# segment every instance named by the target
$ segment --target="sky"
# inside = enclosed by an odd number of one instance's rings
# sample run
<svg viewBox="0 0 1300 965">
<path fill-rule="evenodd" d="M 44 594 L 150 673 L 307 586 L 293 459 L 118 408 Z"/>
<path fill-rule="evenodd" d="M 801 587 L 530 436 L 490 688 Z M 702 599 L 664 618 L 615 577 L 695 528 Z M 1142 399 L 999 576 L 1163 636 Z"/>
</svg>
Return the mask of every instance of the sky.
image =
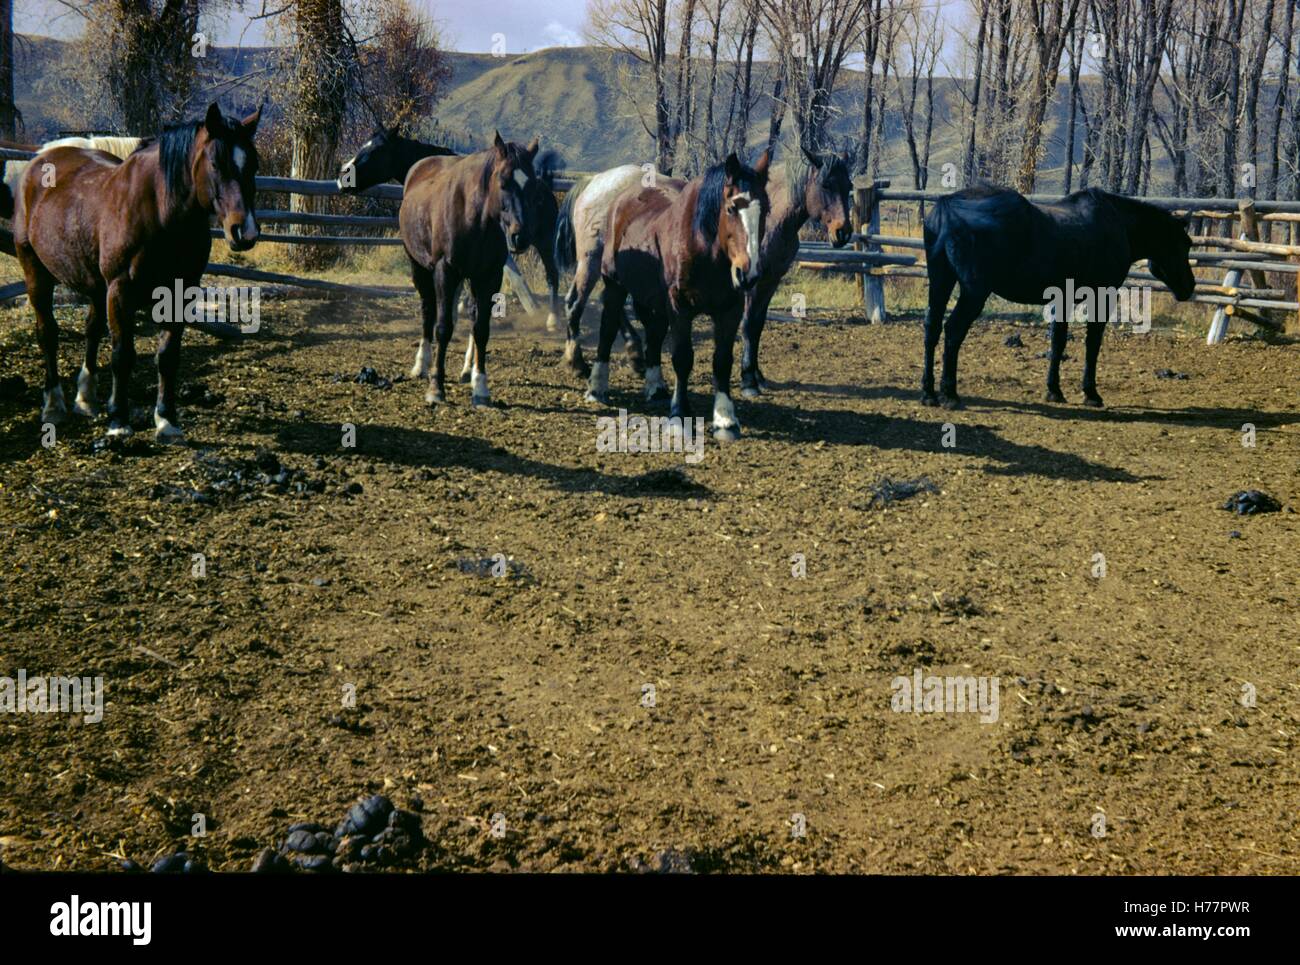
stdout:
<svg viewBox="0 0 1300 965">
<path fill-rule="evenodd" d="M 546 47 L 583 44 L 583 27 L 586 21 L 586 0 L 417 0 L 411 0 L 412 6 L 430 17 L 440 26 L 446 46 L 455 50 L 485 52 L 492 49 L 494 34 L 503 34 L 506 54 L 519 54 Z M 78 35 L 82 29 L 82 19 L 56 0 L 14 0 L 15 32 L 68 38 Z M 244 46 L 257 46 L 265 41 L 262 23 L 250 20 L 248 15 L 262 9 L 262 0 L 244 0 L 242 13 L 234 8 L 224 19 L 204 25 L 213 31 L 218 45 L 235 45 L 243 37 Z M 272 9 L 279 4 L 267 3 Z"/>
</svg>

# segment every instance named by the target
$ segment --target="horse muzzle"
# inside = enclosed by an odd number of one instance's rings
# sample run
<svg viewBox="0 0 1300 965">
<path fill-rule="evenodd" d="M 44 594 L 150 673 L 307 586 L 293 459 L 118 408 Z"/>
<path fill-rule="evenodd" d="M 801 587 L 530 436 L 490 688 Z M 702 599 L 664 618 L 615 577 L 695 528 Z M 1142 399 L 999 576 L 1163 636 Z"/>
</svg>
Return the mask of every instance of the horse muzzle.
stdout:
<svg viewBox="0 0 1300 965">
<path fill-rule="evenodd" d="M 227 244 L 233 251 L 240 252 L 252 249 L 256 244 L 260 234 L 256 225 L 250 217 L 244 222 L 235 224 L 227 227 L 224 233 Z"/>
<path fill-rule="evenodd" d="M 519 254 L 528 248 L 528 239 L 526 234 L 521 231 L 508 231 L 506 234 L 507 247 L 511 254 Z"/>
<path fill-rule="evenodd" d="M 846 224 L 842 224 L 836 227 L 832 233 L 832 246 L 837 249 L 842 248 L 852 239 L 852 229 Z"/>
<path fill-rule="evenodd" d="M 748 270 L 743 269 L 738 266 L 733 265 L 731 269 L 731 280 L 734 288 L 740 291 L 747 291 L 753 288 L 756 284 L 758 280 L 758 272 L 752 268 Z"/>
</svg>

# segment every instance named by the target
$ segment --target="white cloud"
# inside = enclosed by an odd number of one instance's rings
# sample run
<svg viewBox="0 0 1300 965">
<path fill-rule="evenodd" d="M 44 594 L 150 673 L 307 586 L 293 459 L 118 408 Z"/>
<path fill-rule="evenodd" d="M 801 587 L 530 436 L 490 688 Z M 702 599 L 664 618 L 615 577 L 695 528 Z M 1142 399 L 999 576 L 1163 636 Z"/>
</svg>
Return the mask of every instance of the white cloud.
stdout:
<svg viewBox="0 0 1300 965">
<path fill-rule="evenodd" d="M 557 21 L 549 21 L 542 30 L 542 35 L 546 45 L 557 46 L 580 46 L 583 42 L 581 36 L 575 31 Z"/>
</svg>

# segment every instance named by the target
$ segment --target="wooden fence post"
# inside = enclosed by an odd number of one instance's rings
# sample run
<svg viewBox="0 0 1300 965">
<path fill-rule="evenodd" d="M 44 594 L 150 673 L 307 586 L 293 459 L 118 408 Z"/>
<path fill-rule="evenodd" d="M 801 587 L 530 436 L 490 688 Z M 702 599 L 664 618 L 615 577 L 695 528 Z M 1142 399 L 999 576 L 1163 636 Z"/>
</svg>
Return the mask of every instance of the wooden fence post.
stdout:
<svg viewBox="0 0 1300 965">
<path fill-rule="evenodd" d="M 873 236 L 880 234 L 880 192 L 889 187 L 890 181 L 877 179 L 870 188 L 859 189 L 857 193 L 860 231 L 862 235 Z M 881 324 L 887 322 L 883 278 L 868 272 L 863 274 L 864 317 L 868 323 Z M 881 247 L 877 242 L 869 240 L 856 246 L 858 251 L 881 252 Z"/>
</svg>

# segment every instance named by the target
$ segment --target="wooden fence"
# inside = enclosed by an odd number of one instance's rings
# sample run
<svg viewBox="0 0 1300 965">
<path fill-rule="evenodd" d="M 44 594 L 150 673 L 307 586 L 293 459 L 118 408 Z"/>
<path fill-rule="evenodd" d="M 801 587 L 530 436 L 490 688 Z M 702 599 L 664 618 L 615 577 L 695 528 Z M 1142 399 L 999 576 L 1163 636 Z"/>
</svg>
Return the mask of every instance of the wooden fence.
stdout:
<svg viewBox="0 0 1300 965">
<path fill-rule="evenodd" d="M 1232 317 L 1275 331 L 1300 330 L 1300 202 L 1238 199 L 1153 197 L 1141 199 L 1178 214 L 1190 213 L 1194 219 L 1193 267 L 1225 273 L 1220 284 L 1199 277 L 1192 301 L 1215 306 L 1206 341 L 1211 345 L 1222 340 Z M 921 237 L 881 234 L 881 206 L 885 203 L 915 204 L 919 209 L 942 198 L 945 193 L 919 190 L 890 190 L 890 180 L 856 182 L 854 205 L 859 229 L 852 249 L 838 250 L 824 242 L 808 241 L 799 245 L 798 266 L 814 270 L 862 275 L 864 314 L 870 323 L 887 321 L 884 280 L 893 277 L 926 277 Z M 337 293 L 393 298 L 411 293 L 405 286 L 360 286 L 217 263 L 208 264 L 208 274 Z M 278 209 L 258 209 L 258 224 L 362 228 L 390 231 L 398 227 L 397 217 L 296 212 Z M 299 234 L 271 232 L 260 234 L 261 243 L 343 246 L 397 246 L 403 242 L 392 235 Z M 261 193 L 330 196 L 341 194 L 335 182 L 258 176 L 256 186 Z M 536 302 L 511 258 L 506 273 L 512 289 L 531 312 Z M 1128 274 L 1128 285 L 1168 291 L 1141 261 Z M 401 201 L 403 190 L 399 185 L 381 185 L 362 191 L 359 196 Z M 30 159 L 34 154 L 0 147 L 0 160 Z M 571 189 L 580 173 L 573 172 L 555 181 L 560 192 Z M 1286 285 L 1269 287 L 1267 273 L 1284 275 Z M 21 285 L 0 289 L 0 299 L 21 292 Z M 1273 231 L 1284 229 L 1286 243 L 1274 242 Z M 1033 195 L 1030 200 L 1046 202 L 1058 200 L 1055 196 Z"/>
</svg>

